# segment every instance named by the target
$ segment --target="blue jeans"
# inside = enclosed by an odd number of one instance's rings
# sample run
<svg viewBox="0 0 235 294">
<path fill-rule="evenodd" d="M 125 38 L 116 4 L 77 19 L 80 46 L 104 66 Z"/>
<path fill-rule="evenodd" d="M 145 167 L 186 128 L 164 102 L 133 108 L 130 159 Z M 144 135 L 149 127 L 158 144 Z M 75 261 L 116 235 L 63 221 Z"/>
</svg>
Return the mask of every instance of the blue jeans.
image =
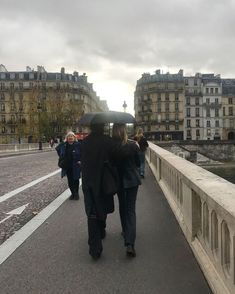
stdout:
<svg viewBox="0 0 235 294">
<path fill-rule="evenodd" d="M 145 174 L 145 152 L 141 152 L 139 153 L 140 165 L 139 172 L 141 176 L 144 176 Z"/>
<path fill-rule="evenodd" d="M 138 189 L 138 185 L 137 187 L 129 188 L 124 190 L 125 200 L 125 228 L 124 232 L 125 246 L 129 245 L 133 245 L 134 247 L 136 236 L 136 201 Z"/>
</svg>

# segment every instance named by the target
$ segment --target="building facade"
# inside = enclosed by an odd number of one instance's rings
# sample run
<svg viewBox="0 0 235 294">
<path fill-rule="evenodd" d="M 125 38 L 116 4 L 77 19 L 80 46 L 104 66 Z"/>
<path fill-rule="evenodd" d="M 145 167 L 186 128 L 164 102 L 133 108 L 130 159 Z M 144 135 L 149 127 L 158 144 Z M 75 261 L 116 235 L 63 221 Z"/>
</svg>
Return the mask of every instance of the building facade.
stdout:
<svg viewBox="0 0 235 294">
<path fill-rule="evenodd" d="M 14 72 L 8 72 L 2 64 L 0 67 L 0 143 L 33 142 L 40 140 L 46 140 L 52 137 L 62 137 L 68 128 L 78 132 L 78 122 L 80 118 L 84 113 L 94 111 L 103 111 L 108 109 L 106 101 L 101 101 L 94 90 L 92 84 L 88 83 L 86 74 L 80 75 L 76 71 L 72 74 L 65 73 L 64 67 L 60 72 L 54 73 L 46 72 L 44 68 L 39 65 L 35 71 L 27 66 L 26 71 Z"/>
<path fill-rule="evenodd" d="M 137 125 L 143 128 L 146 135 L 149 139 L 156 140 L 182 140 L 183 138 L 184 94 L 184 84 L 183 71 L 181 70 L 176 74 L 169 74 L 171 73 L 162 74 L 158 69 L 153 76 L 148 73 L 143 74 L 141 78 L 137 82 L 137 84 L 134 99 L 135 114 Z"/>
<path fill-rule="evenodd" d="M 222 139 L 225 140 L 235 140 L 235 79 L 222 79 L 222 110 L 223 124 Z"/>
<path fill-rule="evenodd" d="M 202 86 L 202 80 L 201 75 L 202 74 L 198 73 L 194 76 L 190 77 L 184 77 L 185 90 L 184 109 L 184 140 L 198 140 L 202 139 L 204 130 L 203 127 L 203 111 L 202 107 L 203 103 Z"/>
</svg>

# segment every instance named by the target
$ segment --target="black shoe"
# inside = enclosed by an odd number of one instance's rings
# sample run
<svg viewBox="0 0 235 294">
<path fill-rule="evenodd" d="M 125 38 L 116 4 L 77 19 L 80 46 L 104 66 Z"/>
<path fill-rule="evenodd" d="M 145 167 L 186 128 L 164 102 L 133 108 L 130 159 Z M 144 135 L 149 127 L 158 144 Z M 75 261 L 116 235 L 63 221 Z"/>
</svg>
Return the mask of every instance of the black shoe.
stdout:
<svg viewBox="0 0 235 294">
<path fill-rule="evenodd" d="M 75 194 L 73 198 L 73 200 L 79 200 L 79 194 Z"/>
<path fill-rule="evenodd" d="M 72 193 L 69 198 L 69 200 L 74 200 L 74 195 Z"/>
<path fill-rule="evenodd" d="M 144 179 L 146 177 L 144 175 L 140 175 L 142 176 L 140 177 Z"/>
<path fill-rule="evenodd" d="M 94 253 L 96 252 L 89 252 L 89 253 L 91 256 L 93 260 L 98 260 L 101 256 L 102 250 L 99 252 Z"/>
<path fill-rule="evenodd" d="M 135 247 L 131 245 L 127 245 L 126 252 L 127 256 L 132 257 L 136 257 L 136 253 L 134 248 Z"/>
</svg>

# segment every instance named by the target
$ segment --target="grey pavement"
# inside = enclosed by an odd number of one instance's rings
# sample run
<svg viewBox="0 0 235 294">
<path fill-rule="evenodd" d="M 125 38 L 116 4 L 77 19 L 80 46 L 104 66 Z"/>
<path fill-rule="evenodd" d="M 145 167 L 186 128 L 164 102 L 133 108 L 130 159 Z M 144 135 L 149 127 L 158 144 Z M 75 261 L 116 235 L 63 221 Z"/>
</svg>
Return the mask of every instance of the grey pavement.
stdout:
<svg viewBox="0 0 235 294">
<path fill-rule="evenodd" d="M 109 216 L 107 222 L 107 236 L 103 243 L 104 249 L 101 259 L 95 262 L 88 256 L 87 235 L 87 226 L 83 200 L 77 201 L 67 201 L 38 229 L 0 266 L 0 294 L 7 294 L 48 294 L 90 293 L 95 294 L 139 293 L 150 294 L 201 294 L 212 293 L 198 265 L 166 200 L 149 169 L 147 168 L 146 178 L 139 190 L 137 205 L 137 238 L 136 242 L 137 258 L 131 259 L 126 257 L 122 238 L 117 204 L 115 213 Z"/>
</svg>

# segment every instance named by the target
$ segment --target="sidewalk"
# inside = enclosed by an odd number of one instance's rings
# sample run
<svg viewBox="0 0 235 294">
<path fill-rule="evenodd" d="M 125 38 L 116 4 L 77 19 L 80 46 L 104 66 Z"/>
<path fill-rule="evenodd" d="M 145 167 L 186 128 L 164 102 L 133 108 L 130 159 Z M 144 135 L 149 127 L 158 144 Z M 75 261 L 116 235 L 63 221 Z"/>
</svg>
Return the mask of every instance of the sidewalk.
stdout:
<svg viewBox="0 0 235 294">
<path fill-rule="evenodd" d="M 131 260 L 126 257 L 122 238 L 117 204 L 115 213 L 109 216 L 107 222 L 107 236 L 103 243 L 104 250 L 101 259 L 95 262 L 88 256 L 86 217 L 84 211 L 83 199 L 77 202 L 66 200 L 59 209 L 30 236 L 0 267 L 0 294 L 70 294 L 136 294 L 206 294 L 211 292 L 197 263 L 160 189 L 157 185 L 148 167 L 147 174 L 139 191 L 137 205 L 137 238 L 136 245 L 137 257 Z"/>
</svg>

